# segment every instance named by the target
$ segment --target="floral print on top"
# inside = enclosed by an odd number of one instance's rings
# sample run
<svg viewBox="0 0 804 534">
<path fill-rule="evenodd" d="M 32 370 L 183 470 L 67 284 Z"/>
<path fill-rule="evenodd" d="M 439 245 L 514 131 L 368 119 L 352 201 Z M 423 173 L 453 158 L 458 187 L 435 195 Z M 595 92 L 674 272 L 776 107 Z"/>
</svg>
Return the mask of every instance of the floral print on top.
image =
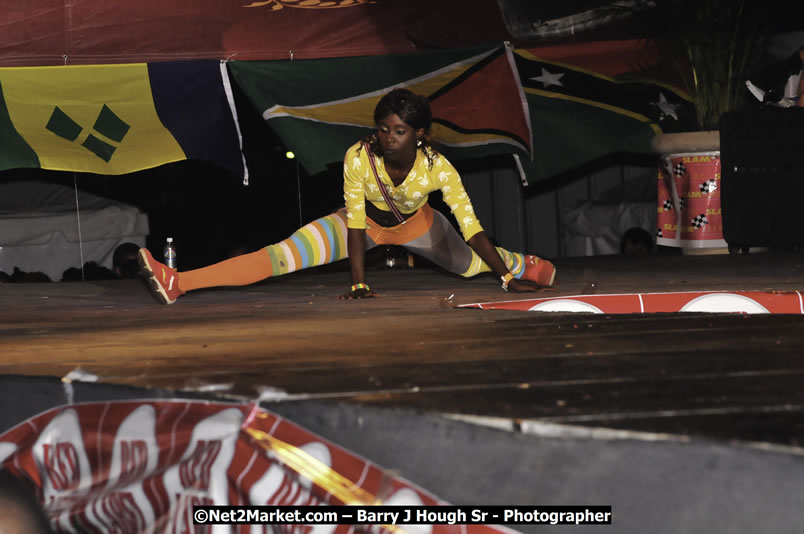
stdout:
<svg viewBox="0 0 804 534">
<path fill-rule="evenodd" d="M 441 190 L 444 202 L 448 205 L 461 230 L 464 240 L 468 240 L 483 229 L 474 212 L 470 199 L 464 188 L 459 174 L 449 161 L 441 154 L 434 154 L 432 168 L 428 168 L 428 161 L 421 150 L 417 150 L 417 156 L 412 168 L 402 183 L 396 188 L 385 171 L 382 158 L 374 156 L 378 173 L 389 195 L 401 213 L 407 214 L 413 213 L 426 204 L 430 193 L 436 190 Z M 359 142 L 348 148 L 344 161 L 344 197 L 347 214 L 347 228 L 366 229 L 365 200 L 371 201 L 379 210 L 390 211 L 376 182 L 365 149 L 358 150 Z"/>
</svg>

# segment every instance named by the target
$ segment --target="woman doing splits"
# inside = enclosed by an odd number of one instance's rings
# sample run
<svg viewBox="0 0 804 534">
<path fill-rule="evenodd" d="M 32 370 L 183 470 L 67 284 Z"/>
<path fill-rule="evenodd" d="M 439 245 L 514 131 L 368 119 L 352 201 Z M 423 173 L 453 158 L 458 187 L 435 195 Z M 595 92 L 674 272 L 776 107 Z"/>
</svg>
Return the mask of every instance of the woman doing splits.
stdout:
<svg viewBox="0 0 804 534">
<path fill-rule="evenodd" d="M 341 298 L 349 299 L 371 297 L 375 294 L 367 283 L 365 269 L 365 251 L 379 245 L 400 245 L 449 271 L 465 277 L 492 271 L 501 278 L 503 289 L 511 291 L 533 291 L 553 284 L 556 270 L 551 263 L 535 256 L 512 252 L 493 245 L 481 227 L 458 173 L 448 160 L 431 145 L 428 136 L 432 119 L 428 100 L 405 89 L 396 89 L 381 98 L 373 114 L 377 130 L 348 149 L 344 161 L 344 208 L 310 223 L 279 243 L 196 270 L 178 272 L 154 260 L 146 248 L 139 249 L 138 259 L 141 270 L 157 300 L 170 305 L 187 292 L 207 287 L 248 285 L 270 277 L 349 258 L 353 285 Z M 464 238 L 460 237 L 444 215 L 428 206 L 428 194 L 439 189 L 457 222 Z"/>
</svg>

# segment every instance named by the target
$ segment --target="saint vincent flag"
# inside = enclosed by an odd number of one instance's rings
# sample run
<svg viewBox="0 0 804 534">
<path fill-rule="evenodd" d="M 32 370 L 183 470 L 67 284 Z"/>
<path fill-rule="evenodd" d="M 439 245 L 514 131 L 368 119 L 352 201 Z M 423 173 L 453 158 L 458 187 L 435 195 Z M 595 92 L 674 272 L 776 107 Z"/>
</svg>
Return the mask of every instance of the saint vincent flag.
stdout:
<svg viewBox="0 0 804 534">
<path fill-rule="evenodd" d="M 451 159 L 506 153 L 529 157 L 531 137 L 525 100 L 517 76 L 510 48 L 502 46 L 422 52 L 400 55 L 285 61 L 230 62 L 229 67 L 238 85 L 287 147 L 292 149 L 310 175 L 322 171 L 330 164 L 342 162 L 346 149 L 374 128 L 373 113 L 378 100 L 393 88 L 404 87 L 429 98 L 433 115 L 432 138 Z"/>
<path fill-rule="evenodd" d="M 239 131 L 227 70 L 219 61 L 188 61 L 145 64 L 0 68 L 0 169 L 39 167 L 44 169 L 118 175 L 192 158 L 210 160 L 247 181 L 247 169 L 242 155 Z"/>
<path fill-rule="evenodd" d="M 592 42 L 533 49 L 515 49 L 514 55 L 519 76 L 527 99 L 534 141 L 533 160 L 529 163 L 523 160 L 528 181 L 532 183 L 555 175 L 612 153 L 651 154 L 650 141 L 656 134 L 695 129 L 695 112 L 689 96 L 676 85 L 658 79 L 662 72 L 645 73 L 652 59 L 643 41 L 618 41 Z"/>
</svg>

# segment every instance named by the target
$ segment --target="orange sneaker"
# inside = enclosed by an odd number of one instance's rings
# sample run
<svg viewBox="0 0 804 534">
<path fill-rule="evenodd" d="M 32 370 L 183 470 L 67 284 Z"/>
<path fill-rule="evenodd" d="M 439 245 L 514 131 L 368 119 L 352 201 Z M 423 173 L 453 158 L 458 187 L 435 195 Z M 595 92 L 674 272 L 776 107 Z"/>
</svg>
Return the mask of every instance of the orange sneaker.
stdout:
<svg viewBox="0 0 804 534">
<path fill-rule="evenodd" d="M 525 270 L 521 278 L 535 283 L 542 286 L 548 287 L 553 285 L 556 273 L 556 269 L 553 264 L 548 261 L 533 255 L 525 255 Z"/>
<path fill-rule="evenodd" d="M 142 275 L 147 281 L 152 294 L 160 303 L 167 305 L 174 303 L 184 292 L 178 288 L 178 272 L 155 260 L 146 248 L 140 248 L 138 252 L 138 262 Z"/>
</svg>

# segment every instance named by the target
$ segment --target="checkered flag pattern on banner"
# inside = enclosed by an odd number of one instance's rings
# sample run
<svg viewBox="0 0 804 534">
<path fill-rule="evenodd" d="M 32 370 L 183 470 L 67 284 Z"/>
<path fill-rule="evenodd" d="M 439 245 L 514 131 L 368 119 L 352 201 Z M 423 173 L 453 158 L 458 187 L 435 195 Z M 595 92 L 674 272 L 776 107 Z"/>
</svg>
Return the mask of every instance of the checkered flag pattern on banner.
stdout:
<svg viewBox="0 0 804 534">
<path fill-rule="evenodd" d="M 699 188 L 702 193 L 711 193 L 717 190 L 717 183 L 715 179 L 709 179 L 699 185 Z"/>
<path fill-rule="evenodd" d="M 662 237 L 663 237 L 662 229 L 660 228 L 658 228 L 657 231 L 657 237 L 661 238 Z"/>
<path fill-rule="evenodd" d="M 680 198 L 679 201 L 679 208 L 680 210 L 684 210 L 686 206 L 686 199 L 682 198 Z"/>
<path fill-rule="evenodd" d="M 700 214 L 691 220 L 691 224 L 697 229 L 699 229 L 706 225 L 709 222 L 705 214 Z"/>
<path fill-rule="evenodd" d="M 675 165 L 674 172 L 674 173 L 676 177 L 680 177 L 682 176 L 686 173 L 686 169 L 685 165 L 681 162 L 679 162 L 679 163 Z"/>
<path fill-rule="evenodd" d="M 663 211 L 668 211 L 672 209 L 673 208 L 673 204 L 672 200 L 668 199 L 666 199 L 663 203 L 662 208 L 663 206 Z"/>
</svg>

